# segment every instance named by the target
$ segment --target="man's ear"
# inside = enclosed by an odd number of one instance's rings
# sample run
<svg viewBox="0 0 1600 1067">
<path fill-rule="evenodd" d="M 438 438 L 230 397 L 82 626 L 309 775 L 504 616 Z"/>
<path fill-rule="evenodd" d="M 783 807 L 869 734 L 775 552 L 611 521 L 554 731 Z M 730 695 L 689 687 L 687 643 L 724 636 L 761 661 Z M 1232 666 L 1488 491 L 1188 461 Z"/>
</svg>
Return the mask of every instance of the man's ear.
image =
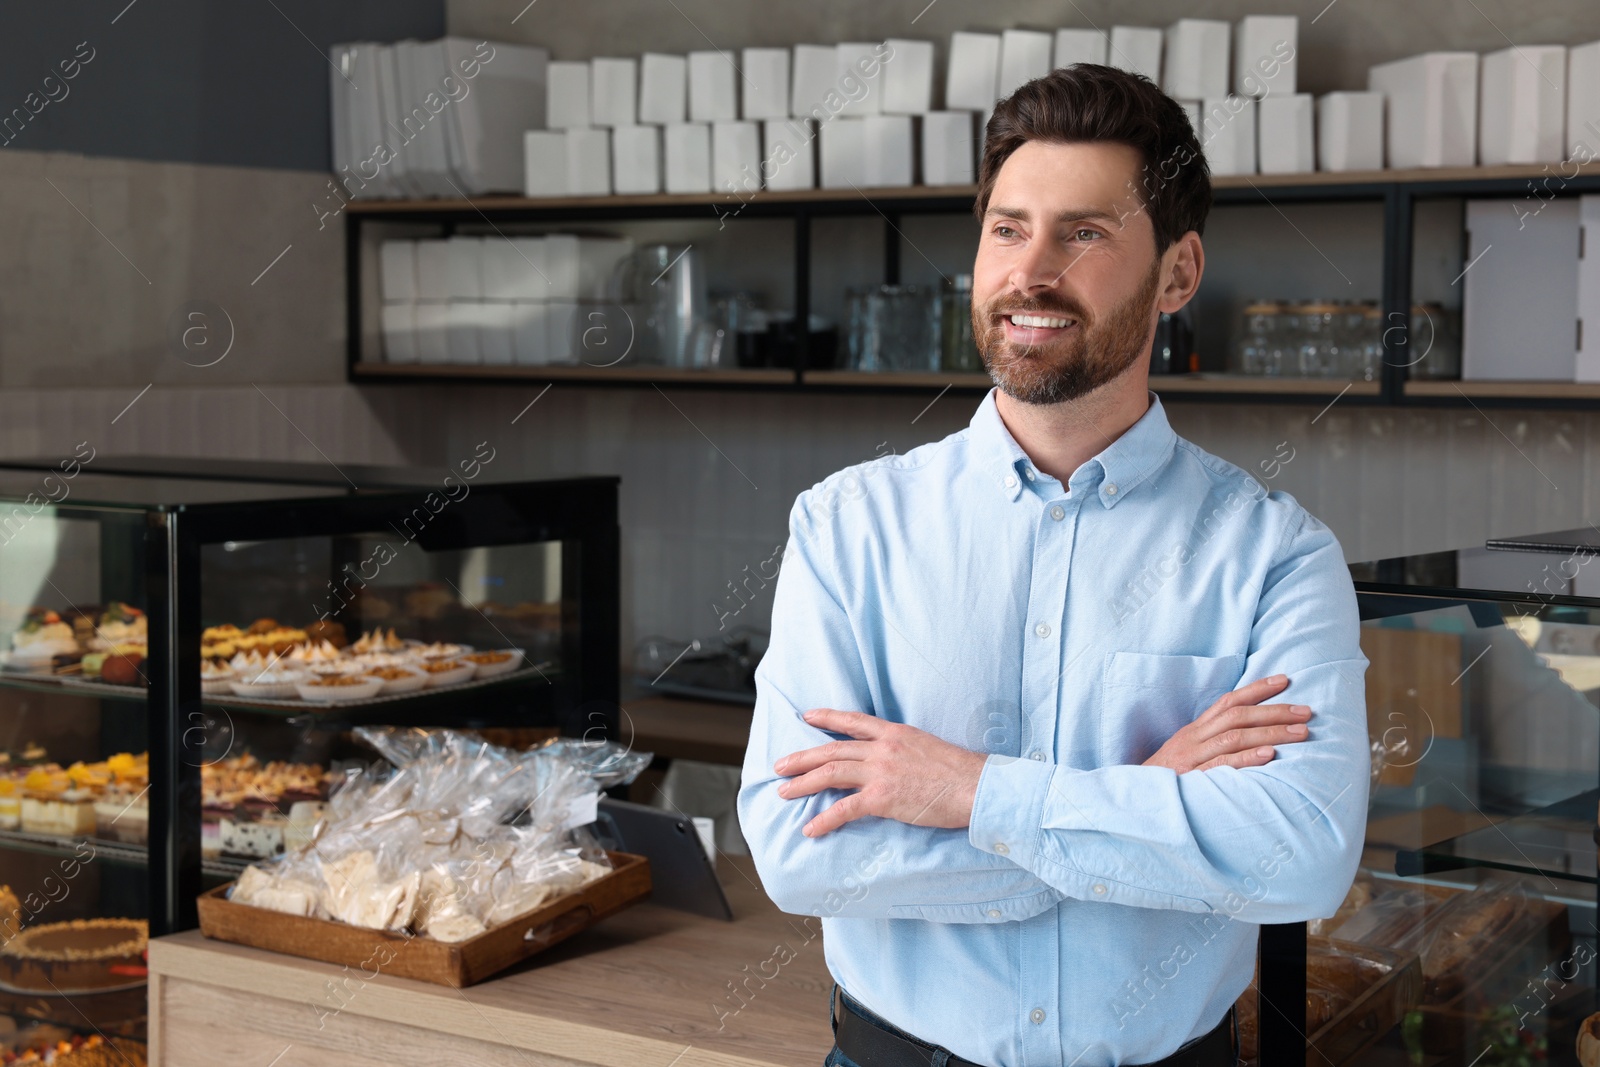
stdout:
<svg viewBox="0 0 1600 1067">
<path fill-rule="evenodd" d="M 1157 301 L 1157 310 L 1167 313 L 1175 313 L 1189 302 L 1198 290 L 1204 267 L 1204 251 L 1198 234 L 1189 230 L 1163 254 L 1163 286 Z"/>
</svg>

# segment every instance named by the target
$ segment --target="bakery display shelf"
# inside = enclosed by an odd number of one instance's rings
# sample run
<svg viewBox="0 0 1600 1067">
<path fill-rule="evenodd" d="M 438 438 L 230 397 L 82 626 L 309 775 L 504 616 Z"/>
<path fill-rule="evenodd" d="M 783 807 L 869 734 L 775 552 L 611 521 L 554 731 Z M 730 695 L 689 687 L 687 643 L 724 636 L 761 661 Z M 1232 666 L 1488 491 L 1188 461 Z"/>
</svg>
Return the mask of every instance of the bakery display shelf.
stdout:
<svg viewBox="0 0 1600 1067">
<path fill-rule="evenodd" d="M 204 694 L 201 699 L 205 705 L 223 709 L 293 717 L 308 715 L 344 721 L 354 714 L 366 722 L 400 725 L 394 711 L 430 713 L 454 698 L 510 688 L 524 684 L 539 686 L 551 684 L 561 673 L 555 661 L 541 661 L 504 674 L 437 688 L 352 701 L 310 702 L 298 699 L 269 699 L 240 697 L 232 694 Z"/>
<path fill-rule="evenodd" d="M 796 377 L 793 370 L 777 368 L 709 369 L 680 368 L 650 365 L 600 366 L 574 364 L 512 365 L 395 363 L 367 361 L 358 363 L 351 369 L 354 377 L 377 379 L 440 379 L 478 381 L 573 381 L 588 384 L 623 383 L 637 385 L 657 384 L 671 386 L 726 385 L 733 384 L 749 386 L 765 385 L 792 386 Z"/>
<path fill-rule="evenodd" d="M 79 695 L 106 698 L 144 704 L 147 699 L 146 687 L 88 681 L 70 676 L 63 676 L 44 673 L 5 670 L 0 672 L 0 687 L 56 694 L 65 692 Z"/>
<path fill-rule="evenodd" d="M 1395 859 L 1395 873 L 1406 877 L 1469 868 L 1491 868 L 1555 879 L 1598 885 L 1596 831 L 1600 789 L 1584 792 L 1551 805 L 1420 848 L 1398 850 Z"/>
<path fill-rule="evenodd" d="M 148 861 L 148 849 L 143 845 L 113 841 L 92 837 L 67 837 L 14 830 L 0 830 L 0 849 L 55 856 L 74 856 L 84 863 L 102 860 L 130 866 L 145 866 Z M 207 857 L 202 864 L 206 875 L 230 879 L 238 877 L 248 865 L 258 860 L 239 857 Z"/>
</svg>

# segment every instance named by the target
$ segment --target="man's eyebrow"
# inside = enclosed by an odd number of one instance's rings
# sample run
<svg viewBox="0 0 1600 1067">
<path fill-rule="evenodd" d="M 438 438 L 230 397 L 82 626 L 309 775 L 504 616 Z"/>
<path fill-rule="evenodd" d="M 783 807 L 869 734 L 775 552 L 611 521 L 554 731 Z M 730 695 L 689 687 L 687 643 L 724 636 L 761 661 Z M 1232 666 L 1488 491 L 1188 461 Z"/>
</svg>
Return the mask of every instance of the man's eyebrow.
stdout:
<svg viewBox="0 0 1600 1067">
<path fill-rule="evenodd" d="M 1085 207 L 1065 210 L 1057 213 L 1053 219 L 1058 223 L 1069 223 L 1087 221 L 1097 221 L 1114 222 L 1119 221 L 1120 216 L 1113 212 L 1095 208 Z M 1032 213 L 1025 208 L 1017 208 L 1002 206 L 991 206 L 986 210 L 985 217 L 994 216 L 1027 222 L 1032 220 Z"/>
</svg>

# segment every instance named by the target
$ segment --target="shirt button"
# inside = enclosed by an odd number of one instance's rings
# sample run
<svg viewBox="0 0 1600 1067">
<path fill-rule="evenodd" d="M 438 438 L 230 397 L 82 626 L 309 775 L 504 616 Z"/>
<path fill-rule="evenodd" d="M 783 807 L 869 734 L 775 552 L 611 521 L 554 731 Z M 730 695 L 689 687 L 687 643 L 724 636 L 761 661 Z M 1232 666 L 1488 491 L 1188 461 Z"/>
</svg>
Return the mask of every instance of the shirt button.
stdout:
<svg viewBox="0 0 1600 1067">
<path fill-rule="evenodd" d="M 1104 895 L 1106 892 L 1106 887 L 1102 884 L 1096 884 L 1092 887 L 1092 891 L 1097 895 Z"/>
<path fill-rule="evenodd" d="M 1046 624 L 1041 622 L 1037 624 L 1035 631 L 1040 638 L 1048 637 L 1051 631 L 1049 626 Z"/>
<path fill-rule="evenodd" d="M 1007 488 L 1013 488 L 1018 484 L 1016 478 L 1009 474 L 1004 480 L 1004 486 Z"/>
<path fill-rule="evenodd" d="M 1035 474 L 1031 468 L 1024 468 L 1024 474 L 1027 479 L 1031 481 L 1035 479 Z"/>
<path fill-rule="evenodd" d="M 1105 486 L 1105 492 L 1109 495 L 1115 495 L 1119 489 L 1115 483 L 1107 483 Z"/>
<path fill-rule="evenodd" d="M 1008 846 L 1002 842 L 994 844 L 994 853 L 1001 855 L 1006 855 L 1010 852 Z"/>
<path fill-rule="evenodd" d="M 1036 761 L 1042 761 L 1044 757 L 1043 753 L 1037 750 L 1030 753 L 1029 758 Z"/>
<path fill-rule="evenodd" d="M 991 918 L 1001 918 L 1002 912 L 998 909 L 988 909 L 987 915 Z"/>
<path fill-rule="evenodd" d="M 1046 1017 L 1046 1012 L 1040 1008 L 1035 1008 L 1030 1013 L 1029 1018 L 1035 1024 L 1042 1024 Z"/>
<path fill-rule="evenodd" d="M 1058 505 L 1051 508 L 1050 515 L 1054 520 L 1059 521 L 1063 519 L 1065 513 L 1063 508 Z"/>
</svg>

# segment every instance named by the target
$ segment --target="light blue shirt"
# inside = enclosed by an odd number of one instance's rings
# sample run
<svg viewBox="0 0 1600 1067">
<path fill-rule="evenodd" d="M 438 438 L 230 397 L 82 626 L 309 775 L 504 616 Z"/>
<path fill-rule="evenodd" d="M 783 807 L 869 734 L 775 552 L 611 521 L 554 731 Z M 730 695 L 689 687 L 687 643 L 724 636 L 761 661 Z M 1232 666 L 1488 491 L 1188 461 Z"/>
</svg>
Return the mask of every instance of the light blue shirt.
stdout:
<svg viewBox="0 0 1600 1067">
<path fill-rule="evenodd" d="M 1000 420 L 991 389 L 966 429 L 908 452 L 844 469 L 798 496 L 776 588 L 770 645 L 756 672 L 757 702 L 737 810 L 765 889 L 784 912 L 821 916 L 825 958 L 834 979 L 866 1007 L 920 1038 L 989 1067 L 1100 1066 L 1154 1062 L 1215 1025 L 1252 979 L 1259 924 L 1331 916 L 1349 889 L 1362 849 L 1370 772 L 1361 652 L 1353 586 L 1334 535 L 1292 499 L 1175 435 L 1157 398 L 1135 426 L 1071 474 L 1067 486 L 1036 470 Z M 800 828 L 846 792 L 779 798 L 775 760 L 835 738 L 799 717 L 814 706 L 863 711 L 987 754 L 968 829 L 934 829 L 869 816 L 812 840 Z M 1263 767 L 1185 773 L 1140 765 L 1171 735 L 1240 683 L 1282 673 L 1292 684 L 1277 701 L 1311 706 L 1310 734 Z"/>
</svg>

